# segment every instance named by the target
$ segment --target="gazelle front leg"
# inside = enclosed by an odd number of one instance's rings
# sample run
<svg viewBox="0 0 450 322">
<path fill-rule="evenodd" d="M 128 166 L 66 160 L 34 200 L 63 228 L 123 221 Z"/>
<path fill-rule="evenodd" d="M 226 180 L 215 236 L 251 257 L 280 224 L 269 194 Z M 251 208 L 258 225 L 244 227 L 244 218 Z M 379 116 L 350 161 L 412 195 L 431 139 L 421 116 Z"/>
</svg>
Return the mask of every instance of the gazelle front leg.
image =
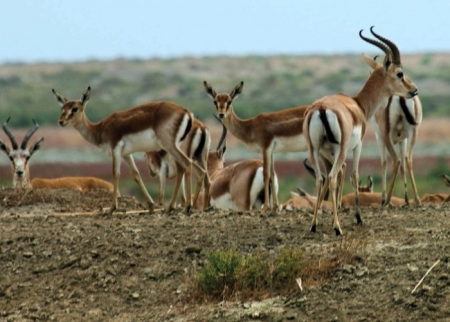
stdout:
<svg viewBox="0 0 450 322">
<path fill-rule="evenodd" d="M 272 190 L 272 212 L 275 213 L 277 212 L 279 203 L 277 194 L 275 190 L 275 176 L 274 161 L 273 152 L 272 152 L 270 157 L 271 161 L 270 174 L 270 187 Z"/>
<path fill-rule="evenodd" d="M 265 198 L 263 208 L 261 209 L 262 213 L 266 213 L 270 207 L 269 205 L 270 203 L 270 199 L 269 186 L 271 173 L 271 163 L 270 165 L 271 158 L 270 154 L 269 149 L 266 149 L 263 153 L 263 166 L 264 188 L 264 192 Z"/>
<path fill-rule="evenodd" d="M 124 159 L 127 163 L 129 167 L 132 172 L 134 179 L 138 184 L 145 198 L 146 198 L 149 212 L 149 214 L 153 214 L 154 212 L 154 202 L 150 195 L 149 194 L 143 182 L 138 169 L 137 168 L 133 158 L 132 155 L 123 156 Z M 119 166 L 120 168 L 120 163 Z"/>
<path fill-rule="evenodd" d="M 359 199 L 359 162 L 361 153 L 362 145 L 362 141 L 359 141 L 355 148 L 353 150 L 353 168 L 352 177 L 355 182 L 354 181 L 355 193 L 355 215 L 357 222 L 358 225 L 362 225 L 362 223 Z"/>
</svg>

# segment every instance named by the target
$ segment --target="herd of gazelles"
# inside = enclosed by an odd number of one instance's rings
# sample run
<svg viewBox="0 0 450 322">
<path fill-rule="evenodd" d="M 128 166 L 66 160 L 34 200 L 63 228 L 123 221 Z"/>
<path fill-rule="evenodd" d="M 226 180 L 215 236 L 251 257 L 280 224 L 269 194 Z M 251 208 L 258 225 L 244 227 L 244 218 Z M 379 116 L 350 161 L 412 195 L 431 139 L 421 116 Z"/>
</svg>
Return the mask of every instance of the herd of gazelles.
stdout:
<svg viewBox="0 0 450 322">
<path fill-rule="evenodd" d="M 186 109 L 172 102 L 151 102 L 112 114 L 95 124 L 88 120 L 85 110 L 91 91 L 89 86 L 79 100 L 69 100 L 57 92 L 52 90 L 63 109 L 58 122 L 62 126 L 72 125 L 87 140 L 112 158 L 113 184 L 97 178 L 29 179 L 28 160 L 41 147 L 42 137 L 29 150 L 26 145 L 38 126 L 28 131 L 20 147 L 7 127 L 7 120 L 2 127 L 12 143 L 11 150 L 0 140 L 0 147 L 12 161 L 14 187 L 35 188 L 73 188 L 85 191 L 92 189 L 106 189 L 112 191 L 111 215 L 118 207 L 120 167 L 122 158 L 127 163 L 147 202 L 150 214 L 154 212 L 154 202 L 144 185 L 132 155 L 136 152 L 146 152 L 148 169 L 152 175 L 158 175 L 160 183 L 158 202 L 163 204 L 166 179 L 176 177 L 176 183 L 167 211 L 175 209 L 180 187 L 182 188 L 182 204 L 188 214 L 193 204 L 197 209 L 224 208 L 239 210 L 261 209 L 263 213 L 278 210 L 278 185 L 273 156 L 275 152 L 308 152 L 309 169 L 316 179 L 316 198 L 302 191 L 279 208 L 305 207 L 314 209 L 311 232 L 316 232 L 319 208 L 330 208 L 333 213 L 333 228 L 338 236 L 342 233 L 337 215 L 338 207 L 354 205 L 357 223 L 362 224 L 360 205 L 381 205 L 409 203 L 406 177 L 409 172 L 416 205 L 421 203 L 414 179 L 412 164 L 412 152 L 422 118 L 422 109 L 416 85 L 403 73 L 400 52 L 394 43 L 374 32 L 373 27 L 369 29 L 376 40 L 359 33 L 360 38 L 384 51 L 385 57 L 382 65 L 364 53 L 362 58 L 373 69 L 362 90 L 354 97 L 338 94 L 326 96 L 308 105 L 258 115 L 248 119 L 240 119 L 234 112 L 232 103 L 243 90 L 243 81 L 236 85 L 230 94 L 218 94 L 205 80 L 204 89 L 212 99 L 224 130 L 216 151 L 210 151 L 211 140 L 209 130 Z M 358 168 L 363 139 L 369 121 L 374 129 L 381 154 L 382 166 L 382 194 L 373 194 L 371 178 L 367 187 L 360 187 Z M 262 154 L 262 159 L 246 160 L 223 167 L 227 130 L 246 144 L 251 151 Z M 353 151 L 353 169 L 350 177 L 355 194 L 341 196 L 346 167 L 344 160 L 349 150 Z M 404 200 L 391 196 L 399 167 L 402 174 L 404 187 Z M 389 187 L 386 192 L 387 151 L 393 160 L 393 171 Z M 191 192 L 191 171 L 196 173 L 197 183 L 195 194 Z M 440 195 L 426 195 L 422 200 L 428 202 Z M 324 164 L 326 176 L 321 174 L 320 161 Z M 329 193 L 332 202 L 323 201 Z M 449 183 L 449 178 L 443 175 L 444 182 Z M 400 155 L 396 152 L 395 145 L 399 146 Z M 442 195 L 441 202 L 448 197 Z"/>
</svg>

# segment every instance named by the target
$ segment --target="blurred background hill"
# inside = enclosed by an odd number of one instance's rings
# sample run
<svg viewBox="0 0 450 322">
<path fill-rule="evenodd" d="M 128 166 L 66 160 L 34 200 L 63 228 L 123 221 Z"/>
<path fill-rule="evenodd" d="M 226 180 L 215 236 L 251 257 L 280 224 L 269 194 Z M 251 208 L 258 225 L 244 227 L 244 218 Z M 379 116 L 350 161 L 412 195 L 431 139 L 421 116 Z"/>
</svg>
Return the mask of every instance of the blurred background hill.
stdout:
<svg viewBox="0 0 450 322">
<path fill-rule="evenodd" d="M 314 56 L 228 56 L 188 57 L 172 59 L 118 59 L 107 61 L 92 60 L 68 63 L 12 63 L 0 65 L 0 123 L 11 117 L 9 126 L 20 139 L 26 130 L 32 126 L 32 118 L 42 126 L 33 139 L 45 136 L 44 148 L 31 160 L 31 176 L 57 176 L 57 168 L 48 164 L 76 164 L 77 175 L 86 175 L 84 170 L 79 170 L 82 164 L 98 164 L 109 160 L 88 143 L 72 128 L 57 128 L 60 107 L 50 89 L 54 88 L 69 99 L 78 99 L 88 85 L 93 89 L 86 113 L 93 123 L 114 112 L 149 101 L 164 100 L 174 101 L 186 107 L 211 128 L 214 148 L 221 131 L 213 117 L 214 105 L 203 89 L 203 80 L 207 80 L 219 92 L 230 92 L 239 81 L 244 81 L 244 91 L 233 104 L 236 114 L 243 118 L 254 116 L 259 113 L 275 111 L 294 106 L 306 105 L 325 95 L 340 92 L 350 95 L 356 95 L 369 75 L 370 69 L 359 55 L 318 55 Z M 450 54 L 425 54 L 403 55 L 402 60 L 406 74 L 417 84 L 423 105 L 424 120 L 415 154 L 418 160 L 433 157 L 420 166 L 419 173 L 428 181 L 447 168 L 449 116 L 450 89 Z M 379 155 L 371 130 L 365 140 L 363 155 L 370 167 L 361 172 L 361 176 L 374 175 L 376 184 L 379 178 Z M 301 162 L 306 154 L 278 154 L 275 160 L 290 160 L 296 163 L 290 176 L 293 181 L 281 192 L 285 196 L 303 182 L 300 176 L 302 169 Z M 230 135 L 227 157 L 231 161 L 255 156 Z M 3 182 L 10 182 L 9 161 L 2 153 L 0 157 L 1 177 Z M 102 176 L 110 179 L 110 164 Z M 308 180 L 304 180 L 308 191 L 313 192 Z M 435 185 L 437 190 L 446 190 L 441 183 Z M 1 132 L 0 139 L 9 142 Z M 64 175 L 71 175 L 66 168 Z"/>
</svg>

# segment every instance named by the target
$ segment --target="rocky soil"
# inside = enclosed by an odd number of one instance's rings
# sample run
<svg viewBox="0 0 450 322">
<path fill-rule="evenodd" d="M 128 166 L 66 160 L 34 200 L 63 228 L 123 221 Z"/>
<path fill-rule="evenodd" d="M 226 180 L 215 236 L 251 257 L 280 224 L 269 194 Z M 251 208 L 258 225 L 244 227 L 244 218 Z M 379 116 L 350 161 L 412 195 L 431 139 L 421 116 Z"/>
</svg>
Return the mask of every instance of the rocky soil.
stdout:
<svg viewBox="0 0 450 322">
<path fill-rule="evenodd" d="M 257 212 L 239 214 L 223 211 L 185 215 L 181 212 L 169 216 L 159 211 L 154 215 L 135 213 L 118 213 L 111 217 L 101 214 L 102 207 L 109 207 L 110 195 L 100 192 L 82 194 L 70 190 L 17 192 L 9 188 L 0 188 L 0 321 L 283 321 L 425 321 L 450 319 L 450 208 L 445 205 L 363 210 L 364 226 L 356 226 L 352 211 L 341 211 L 340 218 L 344 236 L 339 238 L 334 235 L 329 214 L 322 214 L 316 235 L 309 232 L 311 216 L 305 212 L 282 213 L 275 216 L 264 216 Z M 301 247 L 308 256 L 323 256 L 346 240 L 362 245 L 359 263 L 341 266 L 327 282 L 280 296 L 273 294 L 261 301 L 230 301 L 202 303 L 195 302 L 192 297 L 193 275 L 200 269 L 207 253 L 216 250 L 236 249 L 244 254 L 256 251 L 277 252 L 285 246 Z M 129 196 L 123 196 L 120 207 L 130 211 L 144 209 L 139 200 Z M 424 275 L 437 262 L 416 290 L 412 292 Z"/>
</svg>

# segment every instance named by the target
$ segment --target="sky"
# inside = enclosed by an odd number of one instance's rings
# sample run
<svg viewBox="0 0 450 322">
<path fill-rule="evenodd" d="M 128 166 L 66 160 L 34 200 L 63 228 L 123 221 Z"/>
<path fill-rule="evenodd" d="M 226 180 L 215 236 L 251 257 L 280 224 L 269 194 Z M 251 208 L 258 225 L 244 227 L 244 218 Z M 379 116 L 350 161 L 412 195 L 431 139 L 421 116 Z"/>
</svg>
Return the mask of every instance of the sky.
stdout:
<svg viewBox="0 0 450 322">
<path fill-rule="evenodd" d="M 187 1 L 121 0 L 14 0 L 4 2 L 1 7 L 2 17 L 0 21 L 0 63 L 68 62 L 94 59 L 105 60 L 120 58 L 140 59 L 157 58 L 174 58 L 186 56 L 245 55 L 269 55 L 352 54 L 379 52 L 373 46 L 362 41 L 357 34 L 363 28 L 368 36 L 371 25 L 375 26 L 375 31 L 396 43 L 402 53 L 450 52 L 450 0 L 383 0 L 375 1 L 353 0 L 315 0 L 311 1 L 297 0 L 225 0 L 219 1 L 191 0 Z"/>
</svg>

